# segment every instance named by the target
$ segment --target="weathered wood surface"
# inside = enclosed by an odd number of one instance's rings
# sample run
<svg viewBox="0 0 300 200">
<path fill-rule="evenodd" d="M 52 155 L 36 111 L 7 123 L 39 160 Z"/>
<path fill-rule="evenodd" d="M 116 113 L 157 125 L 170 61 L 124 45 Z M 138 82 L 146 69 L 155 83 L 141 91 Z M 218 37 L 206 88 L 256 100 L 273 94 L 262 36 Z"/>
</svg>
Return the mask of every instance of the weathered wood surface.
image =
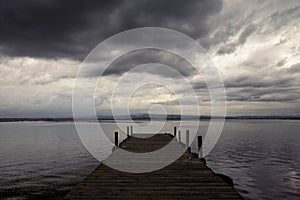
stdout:
<svg viewBox="0 0 300 200">
<path fill-rule="evenodd" d="M 178 160 L 166 167 L 156 171 L 145 173 L 132 173 L 122 172 L 111 168 L 101 163 L 93 172 L 74 188 L 65 198 L 68 199 L 243 199 L 233 188 L 226 183 L 209 168 L 202 163 L 198 158 L 186 151 Z M 161 148 L 174 138 L 168 134 L 157 134 L 150 138 L 143 138 L 131 137 L 123 142 L 120 147 L 133 152 L 149 152 Z"/>
</svg>

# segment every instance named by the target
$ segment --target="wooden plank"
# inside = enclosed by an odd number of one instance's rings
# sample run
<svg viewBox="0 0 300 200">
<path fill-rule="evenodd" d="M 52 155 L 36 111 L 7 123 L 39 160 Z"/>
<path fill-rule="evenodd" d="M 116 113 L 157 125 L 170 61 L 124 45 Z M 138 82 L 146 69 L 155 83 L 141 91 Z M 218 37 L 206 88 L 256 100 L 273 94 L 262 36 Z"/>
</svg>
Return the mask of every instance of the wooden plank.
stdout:
<svg viewBox="0 0 300 200">
<path fill-rule="evenodd" d="M 111 168 L 102 163 L 67 195 L 65 199 L 150 199 L 244 199 L 240 195 L 209 168 L 204 164 L 194 155 L 186 151 L 181 157 L 171 164 L 164 168 L 156 171 L 145 173 L 132 173 L 122 172 Z M 167 144 L 174 141 L 173 135 L 167 134 L 157 134 L 148 138 L 140 138 L 135 134 L 124 141 L 120 143 L 120 147 L 128 151 L 141 153 L 150 152 L 161 148 Z M 157 160 L 153 159 L 149 159 L 145 161 L 136 160 L 133 156 L 132 162 L 148 165 L 155 165 Z M 122 164 L 127 158 L 116 157 L 113 162 Z M 168 155 L 161 155 L 161 159 L 166 159 L 172 152 Z M 183 145 L 178 143 L 177 148 L 183 148 Z M 111 156 L 117 155 L 115 150 Z"/>
</svg>

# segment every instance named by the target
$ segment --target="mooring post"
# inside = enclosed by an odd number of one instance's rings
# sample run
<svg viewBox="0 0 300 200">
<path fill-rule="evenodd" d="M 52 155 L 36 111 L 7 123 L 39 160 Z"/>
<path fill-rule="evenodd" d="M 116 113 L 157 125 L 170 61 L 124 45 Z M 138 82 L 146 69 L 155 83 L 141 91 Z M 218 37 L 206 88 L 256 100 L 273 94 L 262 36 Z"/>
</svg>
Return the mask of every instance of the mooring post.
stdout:
<svg viewBox="0 0 300 200">
<path fill-rule="evenodd" d="M 175 125 L 174 130 L 174 136 L 176 139 L 177 128 Z"/>
<path fill-rule="evenodd" d="M 118 132 L 116 132 L 114 133 L 115 141 L 115 145 L 117 148 L 119 144 L 118 143 Z"/>
<path fill-rule="evenodd" d="M 198 136 L 198 154 L 199 158 L 203 158 L 202 149 L 202 136 Z"/>
<path fill-rule="evenodd" d="M 189 147 L 189 130 L 186 130 L 186 147 Z"/>
<path fill-rule="evenodd" d="M 133 126 L 130 127 L 131 131 L 130 129 L 130 135 L 133 135 Z"/>
<path fill-rule="evenodd" d="M 180 144 L 181 142 L 181 132 L 182 131 L 178 130 L 178 140 Z"/>
<path fill-rule="evenodd" d="M 129 138 L 129 126 L 127 126 L 127 138 Z"/>
</svg>

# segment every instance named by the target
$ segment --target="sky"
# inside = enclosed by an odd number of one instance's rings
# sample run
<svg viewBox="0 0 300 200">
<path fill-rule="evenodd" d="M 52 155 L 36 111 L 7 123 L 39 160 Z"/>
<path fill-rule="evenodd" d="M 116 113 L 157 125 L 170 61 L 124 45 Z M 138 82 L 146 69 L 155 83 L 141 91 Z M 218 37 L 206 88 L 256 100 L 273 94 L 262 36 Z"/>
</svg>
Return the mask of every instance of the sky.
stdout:
<svg viewBox="0 0 300 200">
<path fill-rule="evenodd" d="M 227 115 L 300 115 L 300 1 L 296 0 L 279 1 L 273 0 L 247 1 L 232 0 L 181 1 L 177 0 L 151 1 L 140 0 L 132 1 L 126 0 L 118 1 L 36 0 L 19 1 L 13 0 L 0 0 L 0 117 L 72 117 L 72 95 L 79 68 L 84 59 L 99 43 L 116 34 L 130 29 L 144 27 L 163 27 L 184 33 L 201 44 L 218 70 L 222 77 L 226 91 Z M 201 114 L 211 115 L 211 99 L 197 73 L 183 60 L 168 53 L 152 49 L 145 51 L 135 51 L 115 61 L 102 77 L 103 82 L 97 89 L 94 98 L 98 116 L 111 114 L 111 92 L 121 78 L 128 77 L 122 83 L 114 96 L 116 109 L 122 110 L 127 103 L 123 95 L 140 80 L 164 80 L 165 85 L 154 84 L 146 85 L 136 90 L 128 104 L 132 113 L 145 113 L 152 109 L 164 107 L 168 114 L 178 114 L 181 110 L 175 95 L 187 98 L 184 107 L 194 109 L 188 101 L 190 93 L 182 84 L 178 84 L 178 77 L 169 73 L 156 73 L 155 69 L 161 65 L 149 65 L 147 70 L 139 70 L 128 72 L 133 66 L 151 62 L 170 64 L 189 81 L 199 98 Z M 88 84 L 99 79 L 96 69 L 90 68 L 80 79 L 85 80 L 84 88 L 92 87 Z M 115 52 L 111 51 L 98 57 L 103 60 L 113 57 Z M 82 95 L 82 110 L 85 109 L 85 95 Z"/>
</svg>

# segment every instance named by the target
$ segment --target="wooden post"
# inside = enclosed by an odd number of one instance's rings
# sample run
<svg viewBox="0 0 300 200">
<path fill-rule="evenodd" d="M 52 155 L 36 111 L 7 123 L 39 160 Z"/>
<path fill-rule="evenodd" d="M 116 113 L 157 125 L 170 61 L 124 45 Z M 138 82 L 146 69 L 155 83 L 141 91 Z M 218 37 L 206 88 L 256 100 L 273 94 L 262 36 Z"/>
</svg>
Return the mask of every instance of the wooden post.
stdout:
<svg viewBox="0 0 300 200">
<path fill-rule="evenodd" d="M 118 132 L 116 132 L 114 133 L 115 141 L 115 146 L 117 146 L 117 148 L 119 144 L 118 141 Z"/>
<path fill-rule="evenodd" d="M 178 130 L 178 140 L 180 144 L 181 142 L 181 132 L 182 131 Z"/>
<path fill-rule="evenodd" d="M 129 127 L 131 128 L 131 132 L 130 135 L 133 135 L 133 126 Z"/>
<path fill-rule="evenodd" d="M 203 157 L 202 152 L 202 136 L 198 136 L 198 154 L 199 158 L 202 158 Z"/>
<path fill-rule="evenodd" d="M 186 130 L 186 147 L 189 147 L 189 130 Z"/>
<path fill-rule="evenodd" d="M 174 137 L 176 137 L 177 129 L 176 125 L 174 128 Z"/>
<path fill-rule="evenodd" d="M 127 126 L 127 138 L 129 138 L 129 126 Z"/>
</svg>

